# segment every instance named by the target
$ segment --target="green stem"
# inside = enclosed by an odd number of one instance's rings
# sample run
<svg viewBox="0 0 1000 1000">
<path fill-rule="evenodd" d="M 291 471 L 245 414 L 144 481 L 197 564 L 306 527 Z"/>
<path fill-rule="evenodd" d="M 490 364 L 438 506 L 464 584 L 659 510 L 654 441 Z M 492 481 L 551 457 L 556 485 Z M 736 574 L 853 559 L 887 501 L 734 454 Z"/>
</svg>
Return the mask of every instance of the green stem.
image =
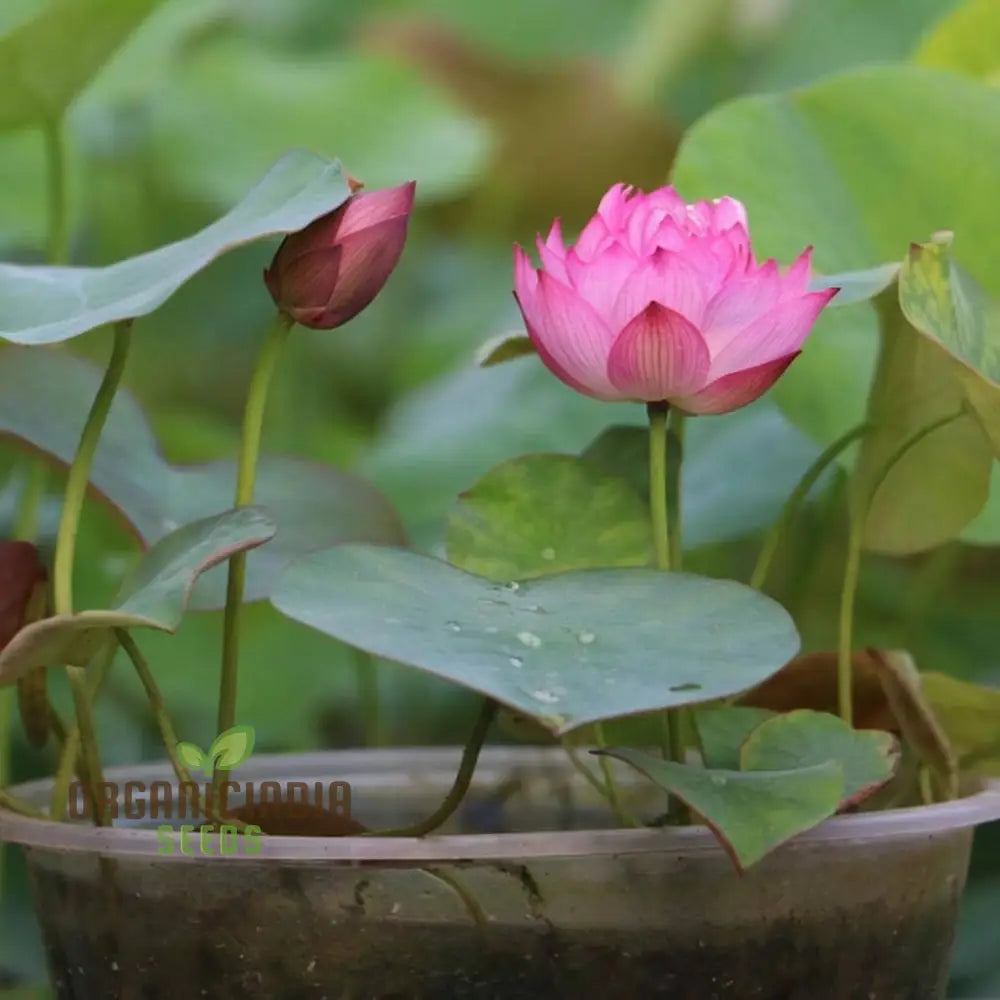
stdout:
<svg viewBox="0 0 1000 1000">
<path fill-rule="evenodd" d="M 451 789 L 439 807 L 429 816 L 417 823 L 407 827 L 371 832 L 370 836 L 393 837 L 418 837 L 426 835 L 439 827 L 447 821 L 459 807 L 469 788 L 488 730 L 496 715 L 498 707 L 497 703 L 488 697 L 483 702 L 472 733 L 464 749 L 457 774 Z"/>
<path fill-rule="evenodd" d="M 197 786 L 181 759 L 177 750 L 178 742 L 176 731 L 168 714 L 165 701 L 148 664 L 138 645 L 126 629 L 115 629 L 116 640 L 131 662 L 143 687 L 170 761 L 179 783 Z M 223 818 L 217 810 L 211 809 L 199 790 L 197 794 L 197 805 L 201 814 L 220 825 L 224 822 L 242 829 L 244 824 L 234 818 Z"/>
<path fill-rule="evenodd" d="M 786 501 L 778 518 L 766 536 L 751 577 L 749 586 L 759 590 L 766 580 L 775 556 L 784 535 L 797 515 L 803 503 L 824 472 L 848 446 L 868 432 L 871 427 L 871 423 L 865 422 L 854 427 L 840 437 L 821 453 L 806 471 Z"/>
<path fill-rule="evenodd" d="M 103 782 L 97 738 L 87 690 L 86 668 L 75 666 L 66 666 L 66 672 L 70 683 L 79 731 L 83 760 L 84 779 L 90 799 L 95 823 L 100 826 L 109 825 L 109 821 L 104 812 L 104 803 L 99 789 Z"/>
<path fill-rule="evenodd" d="M 292 325 L 292 320 L 280 312 L 274 322 L 258 358 L 252 377 L 245 406 L 235 494 L 235 507 L 252 505 L 268 391 L 283 347 Z M 233 555 L 229 562 L 223 632 L 217 727 L 219 734 L 235 725 L 238 678 L 239 636 L 240 617 L 245 585 L 246 552 Z M 221 814 L 226 812 L 225 772 L 216 772 L 213 776 L 213 801 L 217 802 Z"/>
<path fill-rule="evenodd" d="M 858 499 L 850 522 L 845 569 L 842 586 L 838 633 L 838 710 L 841 718 L 849 725 L 853 725 L 853 634 L 854 612 L 867 519 L 876 496 L 891 471 L 907 452 L 934 431 L 965 415 L 964 407 L 957 412 L 941 418 L 909 435 L 889 456 L 873 477 L 870 486 Z"/>
<path fill-rule="evenodd" d="M 364 731 L 365 745 L 370 748 L 382 746 L 380 695 L 378 664 L 374 657 L 362 650 L 353 649 L 355 675 Z"/>
<path fill-rule="evenodd" d="M 80 758 L 81 735 L 79 725 L 74 725 L 64 736 L 51 797 L 50 814 L 53 819 L 60 820 L 65 819 L 69 789 L 74 773 L 79 773 L 81 780 L 85 780 L 86 770 Z M 118 645 L 113 641 L 107 641 L 103 646 L 87 669 L 87 695 L 88 705 L 92 705 L 110 670 Z"/>
<path fill-rule="evenodd" d="M 40 810 L 28 803 L 24 802 L 3 789 L 0 789 L 0 807 L 7 810 L 32 819 L 46 820 L 51 818 Z"/>
<path fill-rule="evenodd" d="M 131 320 L 118 323 L 115 327 L 112 355 L 82 431 L 75 456 L 69 470 L 57 534 L 53 574 L 55 614 L 71 614 L 73 610 L 73 567 L 77 534 L 94 455 L 124 369 L 130 344 Z"/>
<path fill-rule="evenodd" d="M 681 542 L 679 530 L 671 531 L 671 524 L 679 519 L 680 459 L 668 462 L 668 440 L 667 427 L 670 409 L 667 403 L 649 403 L 647 407 L 649 426 L 650 514 L 653 530 L 656 565 L 661 570 L 670 571 L 680 559 Z M 664 757 L 683 763 L 683 749 L 681 733 L 681 719 L 678 711 L 666 710 L 663 722 L 664 735 L 663 745 Z"/>
<path fill-rule="evenodd" d="M 617 822 L 622 827 L 632 827 L 636 825 L 624 807 L 621 798 L 614 776 L 610 760 L 604 753 L 597 757 L 603 775 L 606 794 L 609 804 Z M 593 727 L 596 743 L 602 751 L 607 748 L 607 743 L 602 722 L 597 722 Z"/>
<path fill-rule="evenodd" d="M 853 666 L 852 662 L 854 609 L 859 578 L 864 534 L 865 516 L 861 515 L 852 519 L 847 544 L 847 555 L 841 593 L 838 633 L 838 657 L 837 676 L 838 710 L 841 720 L 853 727 Z"/>
<path fill-rule="evenodd" d="M 656 565 L 663 570 L 671 570 L 669 516 L 667 497 L 667 423 L 670 409 L 667 404 L 647 404 L 649 424 L 650 513 L 652 522 Z"/>
<path fill-rule="evenodd" d="M 73 614 L 73 574 L 76 540 L 94 455 L 126 363 L 131 337 L 131 320 L 116 324 L 111 358 L 86 420 L 67 479 L 57 534 L 53 570 L 55 614 Z M 101 779 L 98 749 L 86 686 L 86 671 L 82 668 L 69 665 L 66 669 L 73 694 L 85 773 L 94 811 L 95 822 L 103 825 L 104 817 L 97 784 Z M 59 810 L 65 809 L 65 799 L 59 803 Z"/>
<path fill-rule="evenodd" d="M 607 785 L 593 773 L 580 758 L 576 748 L 572 744 L 567 737 L 562 742 L 562 746 L 572 766 L 603 798 L 608 799 L 609 795 Z"/>
<path fill-rule="evenodd" d="M 60 117 L 45 123 L 43 130 L 47 177 L 48 233 L 47 259 L 50 264 L 57 265 L 65 264 L 68 258 L 69 233 L 66 190 L 67 162 L 64 133 L 64 123 Z"/>
</svg>

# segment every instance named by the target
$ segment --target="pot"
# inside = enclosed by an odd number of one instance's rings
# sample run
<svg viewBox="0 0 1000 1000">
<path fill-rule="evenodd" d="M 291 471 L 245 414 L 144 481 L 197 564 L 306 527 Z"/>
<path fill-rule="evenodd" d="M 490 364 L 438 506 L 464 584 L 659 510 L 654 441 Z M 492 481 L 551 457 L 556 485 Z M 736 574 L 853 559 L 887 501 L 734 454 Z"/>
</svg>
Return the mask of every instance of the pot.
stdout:
<svg viewBox="0 0 1000 1000">
<path fill-rule="evenodd" d="M 165 817 L 165 790 L 179 791 L 166 764 L 110 769 L 105 778 L 118 784 L 122 817 L 111 827 L 32 820 L 0 810 L 0 836 L 24 849 L 57 997 L 61 1000 L 236 998 L 243 1000 L 537 1000 L 604 1000 L 608 995 L 701 1000 L 938 1000 L 945 995 L 953 938 L 975 825 L 1000 818 L 1000 783 L 987 783 L 953 803 L 837 817 L 786 844 L 741 876 L 706 828 L 611 829 L 607 808 L 557 749 L 503 748 L 483 752 L 467 803 L 441 834 L 420 838 L 262 836 L 227 829 L 202 837 L 179 814 L 179 797 Z M 457 750 L 402 749 L 253 758 L 232 776 L 259 801 L 279 787 L 291 802 L 293 781 L 333 798 L 371 829 L 414 822 L 437 807 L 456 775 Z M 663 808 L 659 793 L 622 768 L 637 808 Z M 46 780 L 13 789 L 21 798 L 44 806 L 52 786 Z"/>
</svg>

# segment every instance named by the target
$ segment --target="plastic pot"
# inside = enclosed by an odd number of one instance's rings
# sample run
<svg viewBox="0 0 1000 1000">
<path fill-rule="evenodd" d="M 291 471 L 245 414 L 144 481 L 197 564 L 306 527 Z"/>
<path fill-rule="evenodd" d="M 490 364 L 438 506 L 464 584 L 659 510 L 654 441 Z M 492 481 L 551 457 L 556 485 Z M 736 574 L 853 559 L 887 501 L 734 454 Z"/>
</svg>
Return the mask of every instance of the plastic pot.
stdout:
<svg viewBox="0 0 1000 1000">
<path fill-rule="evenodd" d="M 0 811 L 0 837 L 23 846 L 59 1000 L 238 998 L 242 1000 L 427 1000 L 643 997 L 751 1000 L 934 1000 L 944 997 L 955 925 L 975 826 L 1000 817 L 1000 784 L 994 783 L 950 804 L 839 817 L 787 844 L 741 877 L 706 829 L 611 829 L 604 806 L 558 752 L 516 748 L 485 751 L 469 801 L 444 835 L 416 838 L 189 835 L 181 854 L 181 819 L 121 818 L 113 828 L 32 820 Z M 413 821 L 435 808 L 453 780 L 458 752 L 406 749 L 254 758 L 234 775 L 241 783 L 296 780 L 350 783 L 352 815 L 373 829 Z M 131 786 L 131 813 L 154 802 L 152 781 L 172 781 L 166 766 L 148 765 L 107 772 L 123 791 L 126 780 L 146 783 L 145 799 Z M 48 781 L 16 788 L 17 795 L 41 805 L 48 801 Z"/>
</svg>

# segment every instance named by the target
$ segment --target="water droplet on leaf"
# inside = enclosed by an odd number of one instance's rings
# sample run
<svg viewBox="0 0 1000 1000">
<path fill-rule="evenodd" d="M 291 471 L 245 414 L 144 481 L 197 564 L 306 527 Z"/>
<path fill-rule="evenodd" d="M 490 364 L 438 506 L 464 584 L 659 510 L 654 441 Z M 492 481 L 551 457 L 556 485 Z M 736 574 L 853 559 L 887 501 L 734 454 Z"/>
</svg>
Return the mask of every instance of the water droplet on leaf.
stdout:
<svg viewBox="0 0 1000 1000">
<path fill-rule="evenodd" d="M 549 704 L 556 703 L 559 699 L 558 695 L 551 691 L 544 689 L 539 689 L 532 692 L 532 697 L 541 702 Z"/>
<path fill-rule="evenodd" d="M 515 668 L 522 668 L 524 660 L 519 657 L 510 657 L 508 662 Z"/>
<path fill-rule="evenodd" d="M 579 642 L 584 645 L 592 644 L 596 639 L 595 633 L 587 631 L 582 631 L 576 636 Z"/>
<path fill-rule="evenodd" d="M 556 557 L 556 550 L 552 547 L 545 547 L 540 554 L 542 559 L 548 561 L 553 561 Z"/>
<path fill-rule="evenodd" d="M 451 631 L 456 633 L 461 631 L 461 627 L 460 624 L 454 621 L 450 621 L 446 623 L 446 628 Z"/>
<path fill-rule="evenodd" d="M 532 632 L 523 631 L 518 633 L 517 638 L 522 644 L 530 648 L 537 648 L 541 646 L 542 642 L 541 638 Z"/>
</svg>

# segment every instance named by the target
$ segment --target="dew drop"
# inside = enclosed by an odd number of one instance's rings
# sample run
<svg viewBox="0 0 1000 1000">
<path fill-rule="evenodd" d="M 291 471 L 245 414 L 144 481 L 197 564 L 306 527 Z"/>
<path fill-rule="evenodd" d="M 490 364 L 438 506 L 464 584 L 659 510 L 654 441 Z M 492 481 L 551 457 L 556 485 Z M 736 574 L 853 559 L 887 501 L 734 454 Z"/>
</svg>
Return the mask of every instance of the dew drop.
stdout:
<svg viewBox="0 0 1000 1000">
<path fill-rule="evenodd" d="M 710 779 L 712 784 L 721 787 L 727 785 L 727 778 L 723 776 L 719 775 L 712 775 Z"/>
<path fill-rule="evenodd" d="M 512 667 L 519 669 L 522 667 L 524 662 L 522 658 L 511 656 L 508 661 Z"/>
<path fill-rule="evenodd" d="M 559 701 L 558 695 L 553 692 L 546 689 L 539 689 L 532 692 L 532 697 L 541 702 L 548 704 L 552 704 Z"/>
<path fill-rule="evenodd" d="M 517 591 L 520 589 L 520 585 L 517 581 L 512 581 L 505 584 L 505 589 L 512 591 Z"/>
<path fill-rule="evenodd" d="M 556 557 L 556 550 L 552 547 L 545 547 L 540 554 L 542 559 L 548 561 L 553 561 Z"/>
<path fill-rule="evenodd" d="M 460 624 L 454 621 L 450 621 L 446 623 L 446 628 L 450 631 L 457 633 L 462 630 Z"/>
<path fill-rule="evenodd" d="M 577 636 L 579 643 L 583 645 L 588 645 L 593 643 L 596 639 L 596 634 L 589 631 L 581 631 Z"/>
<path fill-rule="evenodd" d="M 532 632 L 522 631 L 517 634 L 518 640 L 524 645 L 530 648 L 539 648 L 542 644 L 541 638 Z"/>
<path fill-rule="evenodd" d="M 499 631 L 497 626 L 492 625 L 488 625 L 484 627 L 484 632 L 488 634 L 495 634 Z"/>
</svg>

